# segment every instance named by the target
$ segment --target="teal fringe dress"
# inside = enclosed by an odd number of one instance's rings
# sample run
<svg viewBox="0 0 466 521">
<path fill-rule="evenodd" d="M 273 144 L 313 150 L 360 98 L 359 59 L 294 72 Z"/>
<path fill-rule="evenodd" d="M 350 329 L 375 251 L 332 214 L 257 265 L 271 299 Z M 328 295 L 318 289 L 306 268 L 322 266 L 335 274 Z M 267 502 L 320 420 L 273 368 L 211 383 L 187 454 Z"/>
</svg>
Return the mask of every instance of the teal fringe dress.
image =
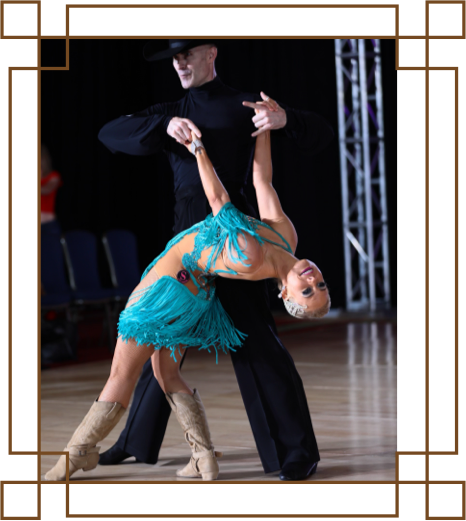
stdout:
<svg viewBox="0 0 466 521">
<path fill-rule="evenodd" d="M 193 252 L 183 254 L 182 261 L 183 266 L 189 273 L 198 290 L 197 296 L 193 294 L 188 288 L 176 279 L 167 275 L 161 277 L 152 284 L 140 290 L 133 292 L 129 299 L 140 298 L 135 303 L 128 306 L 120 315 L 118 326 L 118 336 L 124 341 L 134 339 L 138 345 L 152 345 L 156 350 L 165 347 L 171 350 L 171 355 L 176 361 L 176 353 L 181 348 L 196 346 L 200 349 L 215 350 L 218 357 L 218 349 L 227 352 L 241 345 L 247 335 L 237 330 L 215 294 L 215 279 L 220 273 L 238 274 L 233 269 L 213 270 L 216 261 L 221 254 L 228 239 L 227 255 L 231 261 L 247 266 L 247 257 L 238 244 L 238 235 L 247 232 L 262 245 L 265 241 L 279 246 L 292 253 L 288 243 L 281 235 L 266 224 L 245 215 L 229 202 L 224 205 L 215 217 L 211 214 L 204 220 L 174 237 L 167 245 L 165 249 L 146 269 L 142 276 L 141 281 L 159 260 L 186 235 L 196 233 Z M 273 231 L 284 242 L 281 244 L 262 237 L 257 231 L 260 225 Z M 197 279 L 193 272 L 200 271 L 198 264 L 202 251 L 212 248 L 203 273 Z"/>
</svg>

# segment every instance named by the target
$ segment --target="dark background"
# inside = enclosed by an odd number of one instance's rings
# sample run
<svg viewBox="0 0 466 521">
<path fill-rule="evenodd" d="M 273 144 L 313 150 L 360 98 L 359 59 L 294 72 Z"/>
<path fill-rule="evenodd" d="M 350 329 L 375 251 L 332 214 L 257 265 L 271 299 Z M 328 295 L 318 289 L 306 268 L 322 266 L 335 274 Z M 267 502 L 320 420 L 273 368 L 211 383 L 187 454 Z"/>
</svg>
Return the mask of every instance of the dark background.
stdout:
<svg viewBox="0 0 466 521">
<path fill-rule="evenodd" d="M 97 139 L 98 132 L 105 123 L 123 114 L 131 114 L 157 102 L 177 100 L 185 94 L 169 60 L 149 64 L 141 57 L 145 40 L 70 40 L 70 71 L 42 71 L 41 104 L 42 141 L 50 150 L 54 167 L 62 174 L 63 182 L 57 197 L 57 215 L 63 230 L 85 229 L 100 235 L 109 229 L 120 228 L 132 230 L 137 235 L 141 270 L 161 252 L 172 235 L 174 198 L 172 174 L 165 154 L 142 157 L 111 154 Z M 269 96 L 294 108 L 314 111 L 325 117 L 334 128 L 335 138 L 328 148 L 313 156 L 304 155 L 285 137 L 273 133 L 274 183 L 285 211 L 294 223 L 300 238 L 296 257 L 313 259 L 321 269 L 330 288 L 333 308 L 345 306 L 344 269 L 334 47 L 334 40 L 235 40 L 222 40 L 216 64 L 217 73 L 225 83 L 239 90 L 258 94 L 263 89 Z M 382 54 L 386 155 L 386 171 L 388 198 L 392 305 L 396 305 L 396 80 L 394 40 L 382 40 Z M 42 40 L 42 66 L 63 66 L 65 57 L 63 40 Z M 102 261 L 103 284 L 109 284 L 109 278 Z M 249 200 L 254 200 L 254 189 L 249 186 Z M 167 46 L 166 41 L 160 39 L 160 48 Z"/>
</svg>

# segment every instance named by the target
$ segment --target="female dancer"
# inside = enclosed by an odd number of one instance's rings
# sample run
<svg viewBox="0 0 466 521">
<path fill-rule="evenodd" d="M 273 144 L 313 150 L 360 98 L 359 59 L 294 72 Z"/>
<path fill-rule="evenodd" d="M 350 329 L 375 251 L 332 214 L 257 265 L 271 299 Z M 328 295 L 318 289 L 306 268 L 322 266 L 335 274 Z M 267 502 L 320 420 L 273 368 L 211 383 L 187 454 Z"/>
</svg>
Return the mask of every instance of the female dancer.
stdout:
<svg viewBox="0 0 466 521">
<path fill-rule="evenodd" d="M 201 477 L 205 480 L 216 480 L 219 470 L 217 457 L 222 456 L 213 447 L 203 405 L 198 392 L 191 389 L 181 375 L 179 367 L 185 348 L 190 347 L 228 351 L 240 346 L 245 335 L 237 330 L 215 296 L 214 279 L 218 276 L 248 280 L 276 278 L 281 286 L 281 296 L 289 313 L 297 317 L 320 317 L 328 312 L 331 299 L 319 268 L 309 260 L 298 260 L 293 256 L 297 243 L 297 236 L 292 223 L 284 213 L 272 184 L 270 131 L 257 136 L 254 160 L 253 178 L 261 221 L 245 216 L 231 204 L 228 194 L 216 174 L 201 141 L 195 136 L 186 146 L 196 156 L 202 184 L 213 212 L 208 218 L 172 239 L 162 254 L 149 265 L 120 316 L 118 328 L 119 333 L 110 375 L 104 388 L 64 450 L 69 453 L 69 476 L 80 469 L 91 470 L 97 466 L 100 448 L 95 445 L 106 437 L 124 414 L 144 363 L 151 358 L 155 375 L 184 432 L 192 452 L 190 462 L 176 474 L 182 477 Z M 66 478 L 66 457 L 62 455 L 55 466 L 45 476 L 45 480 L 60 481 Z"/>
</svg>

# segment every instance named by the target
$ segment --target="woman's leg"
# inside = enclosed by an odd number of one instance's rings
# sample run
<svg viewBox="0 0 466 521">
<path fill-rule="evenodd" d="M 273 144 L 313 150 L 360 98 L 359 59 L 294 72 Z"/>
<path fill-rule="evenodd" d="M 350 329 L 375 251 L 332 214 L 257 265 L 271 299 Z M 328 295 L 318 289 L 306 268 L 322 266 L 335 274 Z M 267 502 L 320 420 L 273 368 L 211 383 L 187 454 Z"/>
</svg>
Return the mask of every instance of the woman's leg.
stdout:
<svg viewBox="0 0 466 521">
<path fill-rule="evenodd" d="M 131 395 L 143 365 L 154 352 L 153 348 L 145 345 L 138 346 L 134 340 L 130 340 L 126 343 L 119 339 L 117 343 L 110 376 L 99 398 L 94 402 L 86 416 L 73 434 L 65 449 L 69 454 L 69 472 L 70 476 L 79 469 L 90 470 L 96 467 L 99 459 L 99 448 L 96 444 L 104 439 L 118 423 L 128 406 Z M 66 456 L 61 456 L 56 464 L 45 476 L 45 480 L 52 481 L 63 481 L 66 476 Z"/>
<path fill-rule="evenodd" d="M 131 396 L 144 364 L 154 353 L 154 348 L 148 345 L 137 345 L 133 339 L 129 339 L 127 343 L 118 338 L 112 363 L 110 375 L 97 401 L 112 402 L 119 402 L 124 408 L 128 407 Z"/>
<path fill-rule="evenodd" d="M 176 352 L 176 362 L 173 358 L 169 349 L 163 348 L 154 352 L 151 359 L 154 375 L 158 382 L 164 393 L 177 393 L 179 392 L 193 395 L 193 391 L 188 385 L 180 373 L 180 365 L 186 349 L 181 349 Z"/>
<path fill-rule="evenodd" d="M 128 407 L 131 396 L 145 362 L 154 354 L 154 348 L 148 345 L 138 345 L 134 339 L 130 339 L 126 342 L 118 338 L 112 363 L 110 375 L 97 401 L 118 402 L 125 408 Z M 125 307 L 125 309 L 135 304 L 142 296 L 141 291 L 156 282 L 159 277 L 153 267 L 140 283 L 136 286 Z"/>
</svg>

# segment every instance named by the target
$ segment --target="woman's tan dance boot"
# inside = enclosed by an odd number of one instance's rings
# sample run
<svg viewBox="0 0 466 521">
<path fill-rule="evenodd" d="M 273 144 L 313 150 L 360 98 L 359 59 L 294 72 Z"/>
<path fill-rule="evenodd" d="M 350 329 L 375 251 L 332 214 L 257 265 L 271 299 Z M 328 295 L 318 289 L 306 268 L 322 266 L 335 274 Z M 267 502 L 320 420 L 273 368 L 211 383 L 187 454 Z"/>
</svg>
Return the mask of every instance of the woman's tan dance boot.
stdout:
<svg viewBox="0 0 466 521">
<path fill-rule="evenodd" d="M 125 411 L 121 404 L 116 402 L 107 402 L 95 401 L 87 414 L 75 432 L 64 450 L 69 452 L 69 477 L 81 468 L 85 471 L 96 468 L 99 458 L 99 448 L 95 445 L 104 439 L 118 423 Z M 66 479 L 66 456 L 62 455 L 54 467 L 45 474 L 45 481 L 62 481 Z"/>
<path fill-rule="evenodd" d="M 222 456 L 222 453 L 214 451 L 204 407 L 198 392 L 194 389 L 194 394 L 190 395 L 185 393 L 166 393 L 166 397 L 180 424 L 185 434 L 185 438 L 191 447 L 192 455 L 189 463 L 184 468 L 177 471 L 176 475 L 181 477 L 196 478 L 202 478 L 204 480 L 214 480 L 218 477 L 219 469 L 217 458 Z"/>
</svg>

